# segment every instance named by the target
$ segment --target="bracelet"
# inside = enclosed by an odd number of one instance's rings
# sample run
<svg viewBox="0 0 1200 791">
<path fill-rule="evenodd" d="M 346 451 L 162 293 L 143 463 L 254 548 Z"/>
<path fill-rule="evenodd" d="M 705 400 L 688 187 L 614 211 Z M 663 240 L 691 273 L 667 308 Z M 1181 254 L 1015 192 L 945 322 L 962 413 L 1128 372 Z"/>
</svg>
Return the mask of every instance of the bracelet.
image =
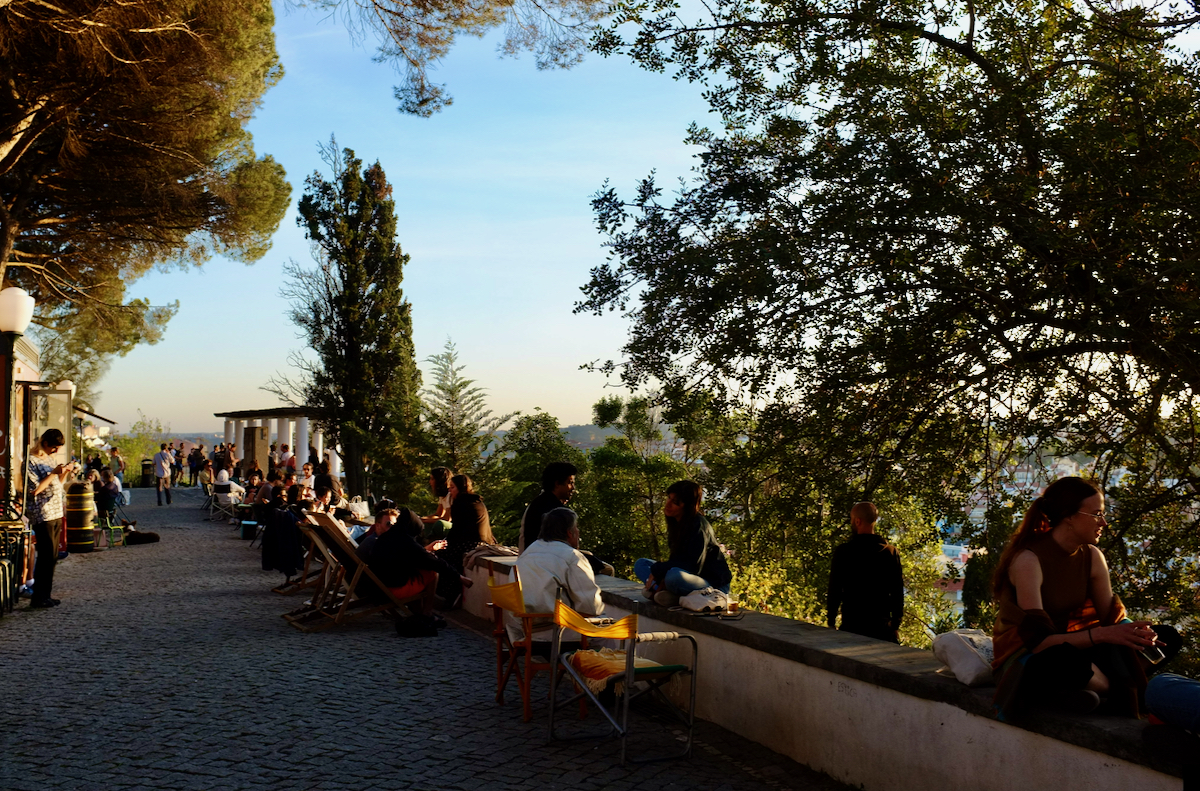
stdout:
<svg viewBox="0 0 1200 791">
<path fill-rule="evenodd" d="M 1091 646 L 1095 646 L 1096 644 L 1094 639 L 1093 632 L 1094 627 L 1088 629 L 1089 638 L 1091 641 Z"/>
</svg>

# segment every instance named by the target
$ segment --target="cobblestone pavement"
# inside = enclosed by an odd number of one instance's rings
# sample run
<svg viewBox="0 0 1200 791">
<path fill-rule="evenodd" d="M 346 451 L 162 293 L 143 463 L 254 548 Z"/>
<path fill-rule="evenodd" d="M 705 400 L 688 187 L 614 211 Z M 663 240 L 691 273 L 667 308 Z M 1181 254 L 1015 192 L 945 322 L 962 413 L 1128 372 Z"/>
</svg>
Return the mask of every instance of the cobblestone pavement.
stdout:
<svg viewBox="0 0 1200 791">
<path fill-rule="evenodd" d="M 259 556 L 226 525 L 204 522 L 197 491 L 178 490 L 173 507 L 156 507 L 149 490 L 135 490 L 136 505 L 130 509 L 140 528 L 160 532 L 162 543 L 71 556 L 57 567 L 54 595 L 63 605 L 49 610 L 28 610 L 26 600 L 0 621 L 0 656 L 5 676 L 0 707 L 0 790 L 108 789 L 384 789 L 842 789 L 835 781 L 707 723 L 700 723 L 692 759 L 618 767 L 615 742 L 544 745 L 544 679 L 538 681 L 543 699 L 531 724 L 522 723 L 515 688 L 503 708 L 494 704 L 494 646 L 484 635 L 453 625 L 436 638 L 402 640 L 382 616 L 315 634 L 300 634 L 279 616 L 299 603 L 268 591 L 281 577 L 259 569 Z M 640 730 L 671 738 L 670 726 L 638 714 Z"/>
</svg>

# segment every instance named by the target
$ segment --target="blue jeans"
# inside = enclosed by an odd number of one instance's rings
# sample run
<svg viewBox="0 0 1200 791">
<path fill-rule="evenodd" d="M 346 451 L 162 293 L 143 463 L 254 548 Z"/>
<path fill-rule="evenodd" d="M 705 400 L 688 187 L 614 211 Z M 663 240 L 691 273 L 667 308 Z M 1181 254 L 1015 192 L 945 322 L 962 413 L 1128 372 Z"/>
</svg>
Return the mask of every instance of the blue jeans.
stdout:
<svg viewBox="0 0 1200 791">
<path fill-rule="evenodd" d="M 684 596 L 696 590 L 713 587 L 727 594 L 730 592 L 730 586 L 713 586 L 703 578 L 697 575 L 689 573 L 678 567 L 672 567 L 661 581 L 667 591 L 680 596 Z M 654 561 L 646 558 L 641 558 L 634 562 L 634 574 L 643 583 L 649 578 Z"/>
<path fill-rule="evenodd" d="M 1169 673 L 1162 673 L 1151 678 L 1146 689 L 1145 696 L 1147 708 L 1150 712 L 1167 724 L 1193 731 L 1200 730 L 1200 681 Z"/>
</svg>

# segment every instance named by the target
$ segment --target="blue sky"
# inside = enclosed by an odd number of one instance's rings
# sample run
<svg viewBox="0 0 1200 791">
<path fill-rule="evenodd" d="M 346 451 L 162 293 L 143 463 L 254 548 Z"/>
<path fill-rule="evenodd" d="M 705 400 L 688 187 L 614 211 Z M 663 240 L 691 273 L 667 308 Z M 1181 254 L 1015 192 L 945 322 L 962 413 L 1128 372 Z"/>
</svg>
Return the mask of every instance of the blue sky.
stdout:
<svg viewBox="0 0 1200 791">
<path fill-rule="evenodd" d="M 317 146 L 332 135 L 366 162 L 379 159 L 395 189 L 399 241 L 411 260 L 405 275 L 405 295 L 412 302 L 417 359 L 440 352 L 448 336 L 455 341 L 468 375 L 490 391 L 490 404 L 498 413 L 542 407 L 565 424 L 590 422 L 590 405 L 607 392 L 603 376 L 578 370 L 583 362 L 618 357 L 627 325 L 621 317 L 571 314 L 591 267 L 604 260 L 603 239 L 595 230 L 589 200 L 606 178 L 628 195 L 639 180 L 655 169 L 663 185 L 689 173 L 697 150 L 682 143 L 689 122 L 712 123 L 697 87 L 637 69 L 625 60 L 591 57 L 572 70 L 537 71 L 531 56 L 501 59 L 496 52 L 498 37 L 461 39 L 433 76 L 453 93 L 454 104 L 429 120 L 400 115 L 391 91 L 400 78 L 390 65 L 373 62 L 374 41 L 355 42 L 345 28 L 320 14 L 277 6 L 276 43 L 287 74 L 268 94 L 251 126 L 257 152 L 272 154 L 287 170 L 293 201 L 266 257 L 251 266 L 216 258 L 197 271 L 154 272 L 132 286 L 130 294 L 160 304 L 180 300 L 180 309 L 159 345 L 141 347 L 115 362 L 99 388 L 96 411 L 127 428 L 140 410 L 180 431 L 214 431 L 222 425 L 213 412 L 271 407 L 278 401 L 260 388 L 274 372 L 288 373 L 288 352 L 303 349 L 280 293 L 282 265 L 290 258 L 306 264 L 312 260 L 294 211 L 308 173 L 322 169 Z"/>
</svg>

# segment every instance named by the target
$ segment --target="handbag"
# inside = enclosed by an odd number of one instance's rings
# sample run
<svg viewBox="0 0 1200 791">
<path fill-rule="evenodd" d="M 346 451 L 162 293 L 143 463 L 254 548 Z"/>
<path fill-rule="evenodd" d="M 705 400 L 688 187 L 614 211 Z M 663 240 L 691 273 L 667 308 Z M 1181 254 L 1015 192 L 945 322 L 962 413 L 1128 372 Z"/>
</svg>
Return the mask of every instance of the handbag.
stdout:
<svg viewBox="0 0 1200 791">
<path fill-rule="evenodd" d="M 936 658 L 943 662 L 960 682 L 971 687 L 991 685 L 994 681 L 991 666 L 993 654 L 992 638 L 981 630 L 975 629 L 958 629 L 935 636 L 933 642 L 933 652 Z"/>
<path fill-rule="evenodd" d="M 729 599 L 728 595 L 712 587 L 693 591 L 680 599 L 680 605 L 685 609 L 697 612 L 722 612 L 728 609 Z"/>
<path fill-rule="evenodd" d="M 370 510 L 368 504 L 358 495 L 351 499 L 347 505 L 347 509 L 356 517 L 360 519 L 370 519 Z"/>
</svg>

